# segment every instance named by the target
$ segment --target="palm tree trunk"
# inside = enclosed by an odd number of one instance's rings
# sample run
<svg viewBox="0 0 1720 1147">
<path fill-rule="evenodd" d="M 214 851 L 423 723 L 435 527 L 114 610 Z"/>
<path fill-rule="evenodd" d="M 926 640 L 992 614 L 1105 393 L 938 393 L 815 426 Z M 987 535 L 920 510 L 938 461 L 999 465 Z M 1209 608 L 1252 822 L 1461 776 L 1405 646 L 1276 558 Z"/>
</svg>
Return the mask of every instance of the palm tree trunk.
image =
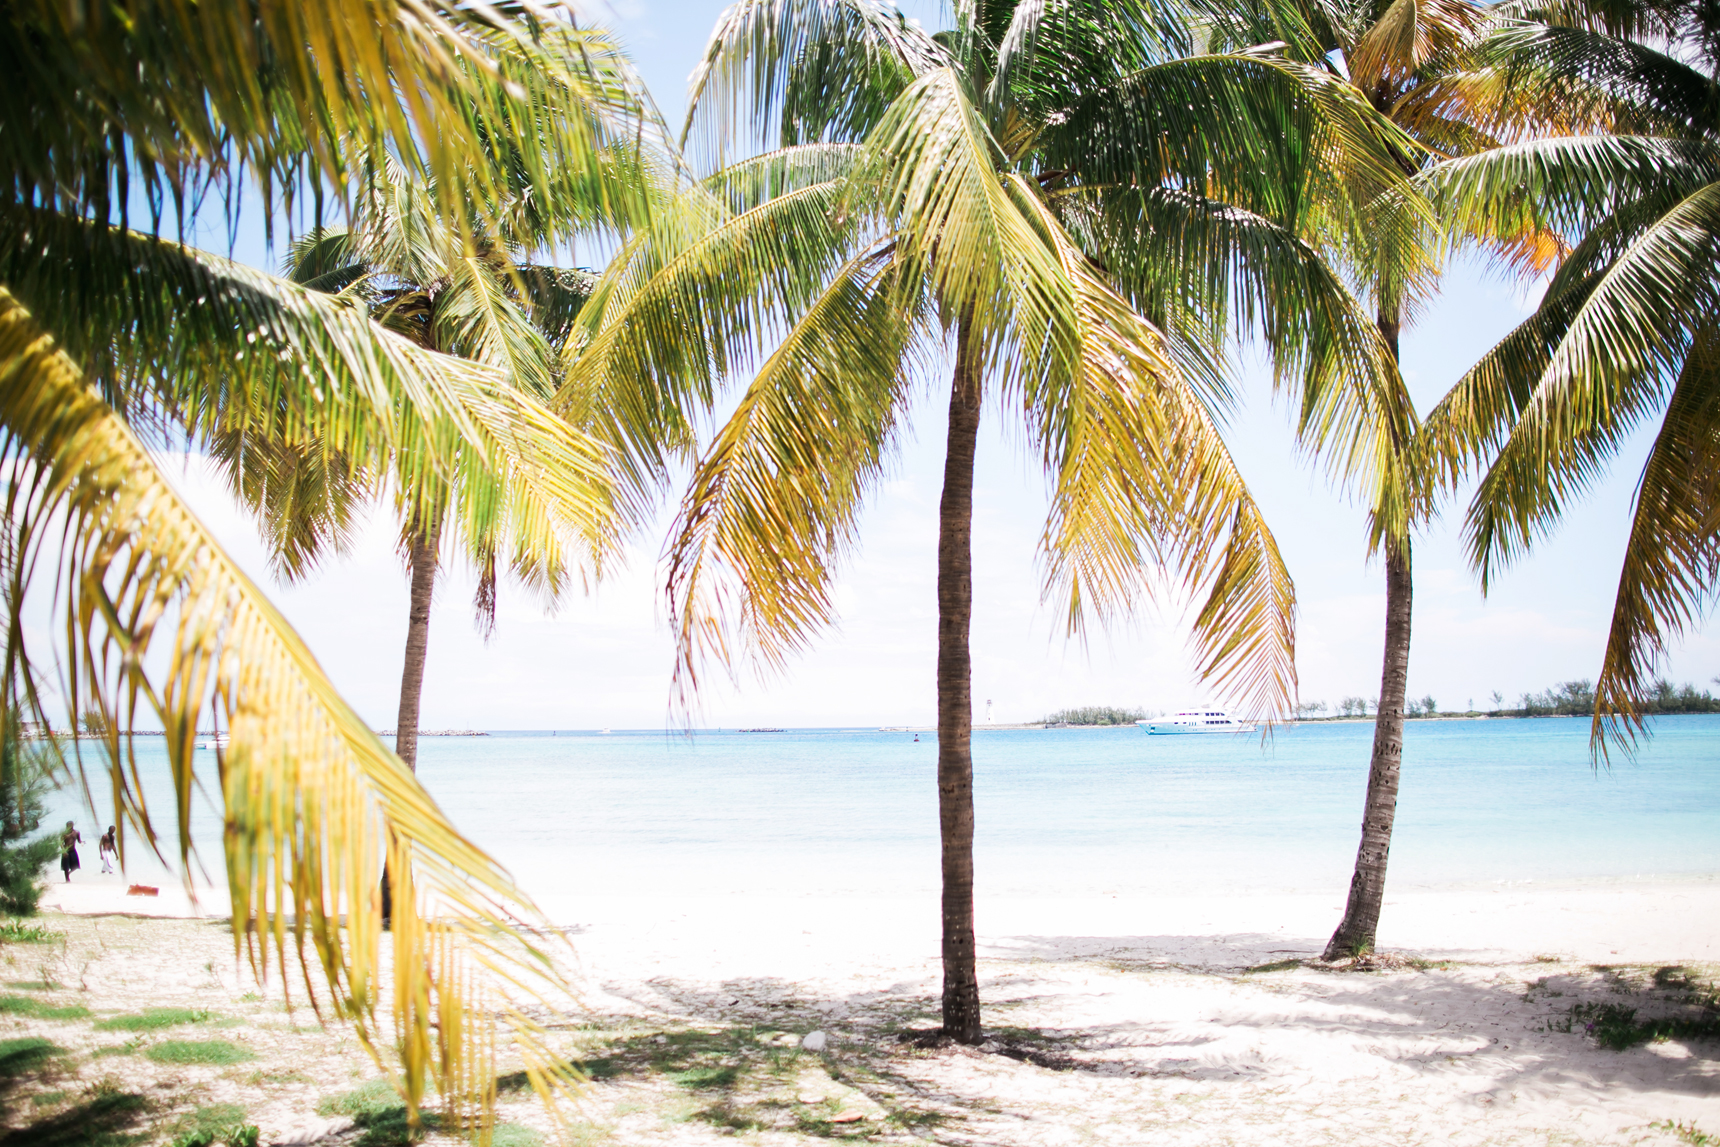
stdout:
<svg viewBox="0 0 1720 1147">
<path fill-rule="evenodd" d="M 971 346 L 973 319 L 965 314 L 960 321 L 950 409 L 944 486 L 940 504 L 937 595 L 939 614 L 937 679 L 939 743 L 938 776 L 942 863 L 943 1034 L 961 1043 L 974 1044 L 981 1040 L 980 1010 L 975 959 L 973 895 L 973 795 L 970 630 L 972 607 L 971 543 L 973 471 L 981 404 L 979 367 Z"/>
<path fill-rule="evenodd" d="M 1383 902 L 1390 843 L 1394 825 L 1401 770 L 1404 713 L 1411 635 L 1413 585 L 1410 542 L 1408 538 L 1386 542 L 1386 628 L 1381 683 L 1361 838 L 1344 917 L 1321 956 L 1327 961 L 1372 952 Z M 1398 351 L 1398 323 L 1381 318 L 1379 325 L 1395 362 Z"/>
<path fill-rule="evenodd" d="M 407 639 L 396 727 L 396 755 L 415 773 L 422 689 L 427 653 L 428 631 L 436 568 L 436 529 L 433 525 L 429 530 L 415 533 L 409 552 L 411 579 Z M 380 885 L 382 925 L 385 931 L 391 928 L 392 904 L 391 882 L 385 862 Z"/>
<path fill-rule="evenodd" d="M 415 772 L 420 716 L 421 697 L 426 660 L 430 613 L 436 569 L 436 529 L 432 528 L 415 536 L 410 549 L 411 582 L 408 630 L 396 729 L 396 754 Z"/>
</svg>

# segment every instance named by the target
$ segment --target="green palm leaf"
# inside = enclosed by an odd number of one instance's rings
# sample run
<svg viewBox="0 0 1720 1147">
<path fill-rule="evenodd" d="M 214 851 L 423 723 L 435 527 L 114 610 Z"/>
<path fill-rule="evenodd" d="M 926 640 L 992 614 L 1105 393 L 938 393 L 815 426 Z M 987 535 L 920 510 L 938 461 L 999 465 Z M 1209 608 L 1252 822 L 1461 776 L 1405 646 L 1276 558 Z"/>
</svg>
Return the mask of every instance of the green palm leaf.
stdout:
<svg viewBox="0 0 1720 1147">
<path fill-rule="evenodd" d="M 1652 692 L 1654 669 L 1670 641 L 1697 624 L 1720 579 L 1720 350 L 1712 324 L 1698 330 L 1676 383 L 1659 432 L 1642 473 L 1597 692 L 1592 739 L 1604 755 L 1609 742 L 1629 746 L 1645 722 L 1638 700 Z"/>
</svg>

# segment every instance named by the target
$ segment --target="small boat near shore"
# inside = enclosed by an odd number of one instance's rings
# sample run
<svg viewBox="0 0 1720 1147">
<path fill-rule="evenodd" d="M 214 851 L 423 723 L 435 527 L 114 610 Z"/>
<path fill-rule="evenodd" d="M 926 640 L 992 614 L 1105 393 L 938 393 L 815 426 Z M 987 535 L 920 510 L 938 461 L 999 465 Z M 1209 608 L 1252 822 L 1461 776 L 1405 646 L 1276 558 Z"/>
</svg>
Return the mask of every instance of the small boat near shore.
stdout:
<svg viewBox="0 0 1720 1147">
<path fill-rule="evenodd" d="M 1137 726 L 1150 735 L 1183 735 L 1255 732 L 1255 724 L 1239 720 L 1220 709 L 1203 707 L 1177 712 L 1168 717 L 1136 721 Z"/>
<path fill-rule="evenodd" d="M 196 747 L 201 750 L 210 750 L 225 749 L 230 741 L 230 735 L 226 733 L 217 733 L 197 742 Z"/>
</svg>

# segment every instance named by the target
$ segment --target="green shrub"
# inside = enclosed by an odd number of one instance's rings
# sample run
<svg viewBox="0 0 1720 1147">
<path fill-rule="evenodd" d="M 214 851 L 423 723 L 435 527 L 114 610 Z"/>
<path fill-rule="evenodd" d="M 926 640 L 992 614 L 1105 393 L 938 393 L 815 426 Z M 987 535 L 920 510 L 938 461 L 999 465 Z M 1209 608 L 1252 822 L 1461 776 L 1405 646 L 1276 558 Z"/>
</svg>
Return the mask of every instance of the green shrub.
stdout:
<svg viewBox="0 0 1720 1147">
<path fill-rule="evenodd" d="M 53 943 L 62 939 L 62 934 L 40 924 L 29 924 L 17 919 L 0 920 L 0 943 Z"/>
<path fill-rule="evenodd" d="M 38 829 L 43 812 L 43 799 L 49 785 L 49 749 L 18 739 L 19 717 L 15 709 L 9 716 L 0 735 L 0 913 L 12 916 L 34 916 L 42 889 L 41 868 L 60 854 L 59 838 L 54 832 L 29 842 L 25 838 Z"/>
<path fill-rule="evenodd" d="M 156 1062 L 175 1065 L 201 1065 L 222 1066 L 245 1062 L 256 1058 L 254 1053 L 230 1042 L 221 1040 L 199 1041 L 174 1040 L 152 1045 L 145 1052 L 146 1057 Z"/>
</svg>

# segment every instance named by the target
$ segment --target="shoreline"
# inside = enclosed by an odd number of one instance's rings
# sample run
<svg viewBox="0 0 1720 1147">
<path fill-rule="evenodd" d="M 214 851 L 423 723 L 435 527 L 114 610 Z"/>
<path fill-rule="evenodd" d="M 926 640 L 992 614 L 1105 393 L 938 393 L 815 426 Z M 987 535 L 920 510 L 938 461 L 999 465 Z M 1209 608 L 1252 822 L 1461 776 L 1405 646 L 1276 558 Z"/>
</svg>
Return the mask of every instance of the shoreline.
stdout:
<svg viewBox="0 0 1720 1147">
<path fill-rule="evenodd" d="M 1381 924 L 1381 958 L 1351 967 L 1312 962 L 1342 908 L 1342 893 L 978 898 L 978 968 L 987 1041 L 976 1049 L 911 1043 L 937 1025 L 940 978 L 937 896 L 633 896 L 586 891 L 542 905 L 567 926 L 579 999 L 553 1024 L 593 1077 L 578 1111 L 580 1142 L 646 1147 L 725 1147 L 736 1140 L 799 1147 L 852 1137 L 884 1143 L 1060 1147 L 1087 1139 L 1130 1147 L 1256 1142 L 1315 1147 L 1350 1140 L 1419 1147 L 1676 1146 L 1667 1122 L 1720 1130 L 1720 1037 L 1675 1037 L 1609 1047 L 1591 1031 L 1597 1015 L 1704 1025 L 1720 968 L 1720 874 L 1391 892 Z M 268 1144 L 347 1147 L 361 1129 L 340 1113 L 339 1098 L 382 1086 L 346 1028 L 282 1014 L 281 975 L 262 989 L 236 960 L 225 920 L 141 916 L 116 882 L 58 885 L 40 921 L 63 938 L 41 963 L 64 969 L 44 1005 L 82 1009 L 85 1019 L 15 1015 L 18 1037 L 46 1039 L 62 1051 L 50 1073 L 20 1082 L 8 1123 L 65 1116 L 62 1107 L 105 1088 L 139 1096 L 147 1125 L 159 1136 L 179 1135 L 199 1111 L 242 1111 Z M 513 1147 L 548 1147 L 550 1122 L 527 1092 L 507 1091 L 498 1108 Z M 249 1058 L 233 1067 L 163 1065 L 150 1049 L 185 1039 L 228 1041 Z M 166 1005 L 204 1017 L 132 1039 L 91 1029 L 97 1020 Z M 150 911 L 182 909 L 165 886 Z M 436 1132 L 425 1147 L 453 1147 L 462 1140 Z M 30 945 L 5 949 L 29 969 Z"/>
<path fill-rule="evenodd" d="M 1504 881 L 1389 888 L 1379 932 L 1381 949 L 1438 959 L 1513 961 L 1554 953 L 1586 963 L 1645 961 L 1720 963 L 1720 873 L 1547 880 Z M 623 963 L 675 934 L 670 953 L 689 947 L 738 967 L 750 959 L 774 966 L 773 943 L 840 963 L 849 954 L 896 960 L 938 949 L 936 892 L 894 891 L 832 894 L 810 889 L 796 892 L 713 894 L 559 891 L 536 898 L 550 922 L 584 936 Z M 1022 942 L 1067 953 L 1098 945 L 1137 950 L 1151 958 L 1216 967 L 1244 967 L 1290 949 L 1315 956 L 1343 912 L 1344 890 L 1308 891 L 1211 890 L 1170 894 L 1084 889 L 1058 895 L 977 895 L 976 937 L 981 953 L 1012 954 Z M 124 878 L 83 875 L 70 884 L 52 882 L 42 896 L 45 915 L 222 921 L 229 919 L 223 888 L 202 884 L 195 905 L 182 884 L 161 884 L 159 896 L 127 896 Z"/>
</svg>

